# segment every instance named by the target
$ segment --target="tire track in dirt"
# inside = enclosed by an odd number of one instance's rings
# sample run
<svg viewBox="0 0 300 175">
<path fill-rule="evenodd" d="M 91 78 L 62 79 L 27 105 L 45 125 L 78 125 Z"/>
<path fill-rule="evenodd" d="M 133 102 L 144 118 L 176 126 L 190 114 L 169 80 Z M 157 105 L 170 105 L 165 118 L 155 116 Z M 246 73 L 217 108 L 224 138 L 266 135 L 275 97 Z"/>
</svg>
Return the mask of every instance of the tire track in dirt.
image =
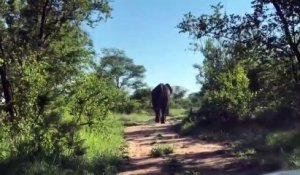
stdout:
<svg viewBox="0 0 300 175">
<path fill-rule="evenodd" d="M 247 173 L 241 173 L 239 169 L 238 159 L 227 153 L 225 146 L 220 143 L 210 143 L 202 142 L 193 138 L 178 135 L 173 128 L 174 128 L 174 124 L 170 123 L 164 124 L 140 125 L 127 127 L 125 130 L 125 134 L 128 145 L 128 164 L 123 169 L 120 175 L 141 175 L 172 174 L 184 174 L 187 169 L 199 171 L 203 174 L 249 174 Z M 171 144 L 174 148 L 174 152 L 170 155 L 164 158 L 161 157 L 155 158 L 150 155 L 152 148 L 157 144 Z"/>
</svg>

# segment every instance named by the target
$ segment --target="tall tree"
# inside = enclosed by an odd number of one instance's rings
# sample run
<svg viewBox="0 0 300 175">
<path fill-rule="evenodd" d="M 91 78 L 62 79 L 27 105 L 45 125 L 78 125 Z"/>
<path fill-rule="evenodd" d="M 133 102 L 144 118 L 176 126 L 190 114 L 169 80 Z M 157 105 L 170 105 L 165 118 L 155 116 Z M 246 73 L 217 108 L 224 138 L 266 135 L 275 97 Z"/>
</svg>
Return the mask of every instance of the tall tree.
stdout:
<svg viewBox="0 0 300 175">
<path fill-rule="evenodd" d="M 174 101 L 176 101 L 182 99 L 185 95 L 187 91 L 187 90 L 180 86 L 174 86 L 172 87 L 173 91 L 172 94 Z"/>
<path fill-rule="evenodd" d="M 104 56 L 101 58 L 99 67 L 98 68 L 98 73 L 102 76 L 103 76 L 107 77 L 113 81 L 118 88 L 128 88 L 137 89 L 143 86 L 144 86 L 143 80 L 145 71 L 146 71 L 145 67 L 141 65 L 136 65 L 131 58 L 129 58 L 125 55 L 124 51 L 116 49 L 104 49 L 103 52 Z"/>
</svg>

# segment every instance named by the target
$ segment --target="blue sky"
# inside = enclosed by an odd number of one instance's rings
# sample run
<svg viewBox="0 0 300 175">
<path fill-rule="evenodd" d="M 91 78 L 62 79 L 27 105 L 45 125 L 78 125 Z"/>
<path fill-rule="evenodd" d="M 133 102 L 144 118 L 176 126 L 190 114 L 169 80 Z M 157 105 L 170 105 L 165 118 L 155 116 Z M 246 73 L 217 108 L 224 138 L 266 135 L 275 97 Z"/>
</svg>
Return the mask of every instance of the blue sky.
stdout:
<svg viewBox="0 0 300 175">
<path fill-rule="evenodd" d="M 151 88 L 160 83 L 168 83 L 172 86 L 176 85 L 181 86 L 187 89 L 189 93 L 200 91 L 200 85 L 196 84 L 195 76 L 197 72 L 192 65 L 196 63 L 201 65 L 203 58 L 201 53 L 195 53 L 189 50 L 189 42 L 192 42 L 186 34 L 179 34 L 179 30 L 176 27 L 182 20 L 185 13 L 191 12 L 196 15 L 207 13 L 211 13 L 210 5 L 216 5 L 220 0 L 116 0 L 111 3 L 113 8 L 112 17 L 107 22 L 99 24 L 96 28 L 88 28 L 86 29 L 93 41 L 95 50 L 100 53 L 101 48 L 117 48 L 125 51 L 126 55 L 134 60 L 135 64 L 144 65 L 146 69 L 146 74 L 145 81 Z M 243 13 L 250 10 L 250 0 L 236 1 L 238 0 L 221 0 L 228 13 Z"/>
</svg>

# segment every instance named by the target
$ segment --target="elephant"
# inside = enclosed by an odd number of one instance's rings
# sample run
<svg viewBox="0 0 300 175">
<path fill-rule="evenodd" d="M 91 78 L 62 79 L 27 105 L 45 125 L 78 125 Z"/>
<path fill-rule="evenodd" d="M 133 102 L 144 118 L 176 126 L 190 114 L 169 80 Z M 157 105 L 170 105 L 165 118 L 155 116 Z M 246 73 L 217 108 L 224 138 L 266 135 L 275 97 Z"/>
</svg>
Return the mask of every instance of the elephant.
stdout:
<svg viewBox="0 0 300 175">
<path fill-rule="evenodd" d="M 169 113 L 169 111 L 170 97 L 172 93 L 172 89 L 170 85 L 169 84 L 165 84 L 161 83 L 155 87 L 152 91 L 151 93 L 152 97 L 152 106 L 155 113 L 155 122 L 157 123 L 161 122 L 162 124 L 165 123 L 166 117 Z"/>
</svg>

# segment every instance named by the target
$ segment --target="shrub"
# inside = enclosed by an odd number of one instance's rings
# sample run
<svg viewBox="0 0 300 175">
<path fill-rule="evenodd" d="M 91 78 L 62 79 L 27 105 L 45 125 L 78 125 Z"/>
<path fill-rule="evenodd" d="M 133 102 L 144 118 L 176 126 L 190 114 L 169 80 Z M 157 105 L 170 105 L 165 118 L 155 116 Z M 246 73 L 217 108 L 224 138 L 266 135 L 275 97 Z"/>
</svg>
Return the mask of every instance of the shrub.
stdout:
<svg viewBox="0 0 300 175">
<path fill-rule="evenodd" d="M 295 149 L 293 153 L 291 155 L 290 162 L 295 166 L 298 168 L 300 167 L 300 147 L 296 149 Z"/>
<path fill-rule="evenodd" d="M 180 134 L 187 135 L 192 134 L 192 133 L 195 129 L 197 127 L 195 122 L 186 121 L 182 123 L 180 127 Z"/>
<path fill-rule="evenodd" d="M 151 155 L 154 157 L 165 157 L 165 156 L 170 154 L 173 153 L 173 146 L 165 144 L 161 144 L 163 145 L 157 145 L 151 149 Z"/>
<path fill-rule="evenodd" d="M 291 132 L 279 132 L 270 134 L 266 136 L 266 144 L 272 148 L 275 149 L 283 149 L 288 150 L 292 149 L 296 147 L 300 147 L 300 141 L 299 136 L 300 138 L 300 133 L 297 131 L 293 131 Z"/>
<path fill-rule="evenodd" d="M 231 118 L 234 119 L 243 119 L 249 115 L 249 109 L 250 102 L 253 96 L 248 87 L 249 85 L 249 80 L 246 75 L 246 73 L 243 67 L 237 64 L 232 71 L 228 71 L 220 74 L 216 79 L 218 88 L 214 89 L 209 89 L 205 91 L 204 96 L 203 106 L 204 112 L 212 114 L 211 116 L 223 117 L 223 120 L 227 120 Z"/>
</svg>

